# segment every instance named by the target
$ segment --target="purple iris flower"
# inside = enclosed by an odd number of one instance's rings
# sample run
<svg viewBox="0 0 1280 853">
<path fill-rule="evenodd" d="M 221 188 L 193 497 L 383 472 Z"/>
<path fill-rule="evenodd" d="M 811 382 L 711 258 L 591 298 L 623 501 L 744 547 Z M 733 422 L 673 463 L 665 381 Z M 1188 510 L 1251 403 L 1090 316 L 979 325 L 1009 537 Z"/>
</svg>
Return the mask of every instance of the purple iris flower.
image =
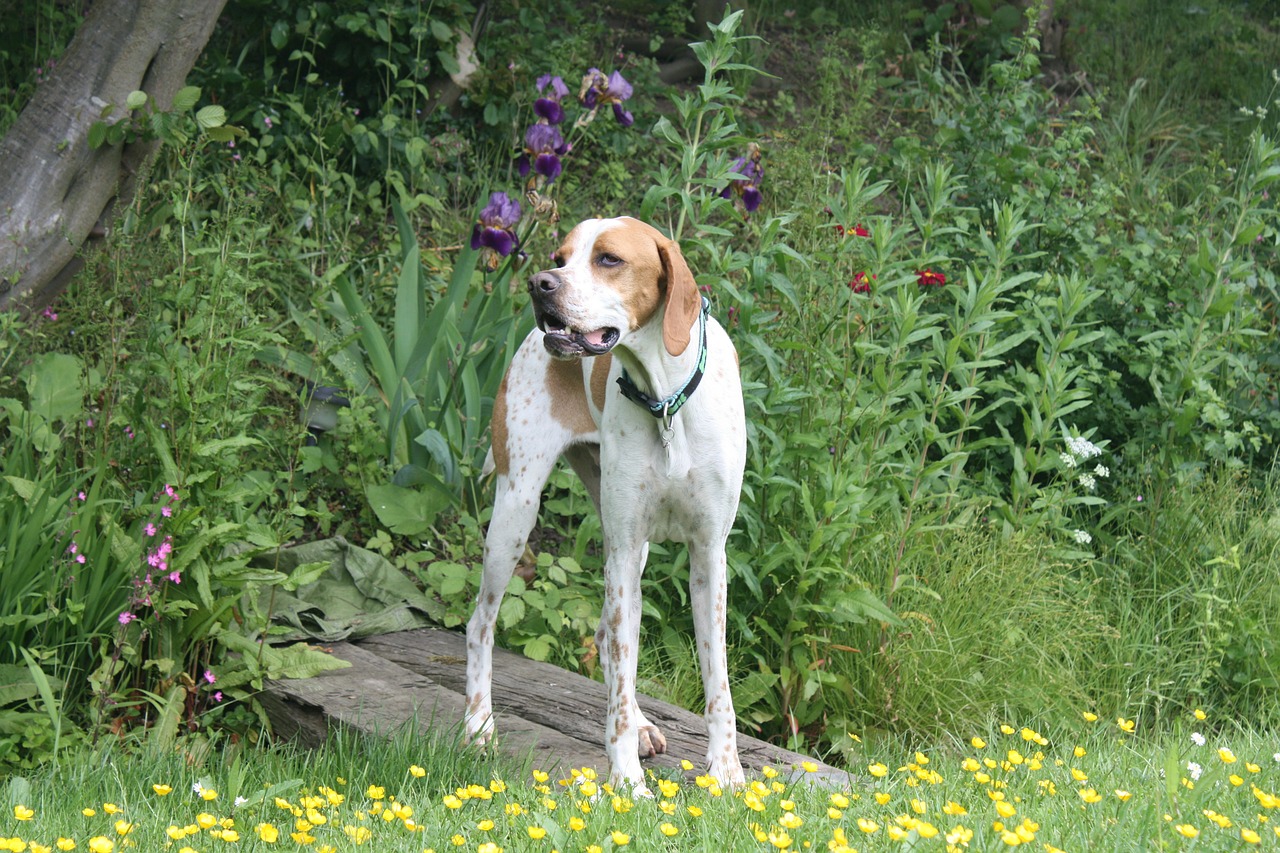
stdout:
<svg viewBox="0 0 1280 853">
<path fill-rule="evenodd" d="M 597 68 L 591 68 L 584 77 L 579 96 L 579 100 L 585 108 L 591 111 L 592 118 L 598 107 L 607 104 L 612 105 L 615 118 L 624 127 L 629 127 L 635 122 L 632 114 L 623 108 L 622 102 L 630 98 L 633 93 L 633 88 L 616 69 L 608 78 Z"/>
<path fill-rule="evenodd" d="M 511 255 L 518 243 L 514 229 L 522 214 L 519 202 L 510 198 L 505 192 L 493 192 L 490 197 L 489 203 L 481 210 L 479 222 L 475 225 L 471 239 L 471 249 L 489 248 L 501 256 Z"/>
<path fill-rule="evenodd" d="M 547 74 L 537 79 L 537 89 L 541 96 L 537 99 L 534 105 L 534 113 L 551 125 L 558 125 L 565 119 L 565 111 L 559 102 L 571 93 L 561 77 Z"/>
<path fill-rule="evenodd" d="M 570 146 L 563 138 L 560 132 L 554 125 L 538 123 L 530 126 L 526 132 L 524 142 L 524 151 L 521 155 L 517 164 L 521 176 L 527 176 L 531 170 L 537 174 L 545 177 L 549 184 L 561 173 L 562 168 L 560 158 L 569 152 Z"/>
<path fill-rule="evenodd" d="M 732 172 L 745 176 L 741 179 L 736 179 L 720 194 L 727 199 L 731 193 L 736 193 L 742 200 L 743 206 L 747 212 L 753 212 L 758 208 L 762 200 L 762 194 L 759 188 L 763 178 L 763 168 L 760 162 L 761 152 L 753 143 L 749 148 L 747 155 L 737 158 L 731 168 Z"/>
</svg>

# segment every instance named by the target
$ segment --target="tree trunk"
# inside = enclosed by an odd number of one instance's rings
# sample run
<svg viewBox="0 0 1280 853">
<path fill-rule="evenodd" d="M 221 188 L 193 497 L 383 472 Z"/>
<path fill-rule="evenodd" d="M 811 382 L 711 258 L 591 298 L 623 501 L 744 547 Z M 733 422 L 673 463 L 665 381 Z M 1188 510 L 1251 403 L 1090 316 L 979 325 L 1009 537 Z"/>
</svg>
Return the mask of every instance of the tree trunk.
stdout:
<svg viewBox="0 0 1280 853">
<path fill-rule="evenodd" d="M 87 132 L 108 104 L 116 107 L 114 118 L 123 117 L 125 100 L 131 91 L 142 90 L 152 97 L 159 109 L 167 109 L 204 47 L 227 0 L 96 0 L 49 80 L 40 86 L 0 145 L 0 309 L 37 310 L 50 302 L 83 263 L 79 254 L 90 235 L 103 236 L 115 212 L 133 199 L 140 172 L 157 147 L 148 141 L 89 150 Z"/>
</svg>

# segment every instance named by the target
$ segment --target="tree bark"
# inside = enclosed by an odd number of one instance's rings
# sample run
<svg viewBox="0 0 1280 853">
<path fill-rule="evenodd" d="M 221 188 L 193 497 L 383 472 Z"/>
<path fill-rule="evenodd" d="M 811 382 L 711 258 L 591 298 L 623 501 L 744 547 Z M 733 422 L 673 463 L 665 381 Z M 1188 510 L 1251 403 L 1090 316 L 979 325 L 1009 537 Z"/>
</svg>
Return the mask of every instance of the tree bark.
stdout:
<svg viewBox="0 0 1280 853">
<path fill-rule="evenodd" d="M 82 265 L 82 246 L 91 235 L 104 235 L 116 211 L 133 199 L 140 173 L 157 148 L 153 141 L 89 149 L 87 132 L 108 104 L 117 106 L 113 118 L 123 117 L 125 100 L 131 91 L 142 90 L 152 97 L 158 109 L 168 109 L 207 42 L 226 0 L 96 0 L 49 80 L 40 86 L 0 145 L 0 309 L 37 310 L 50 302 Z"/>
</svg>

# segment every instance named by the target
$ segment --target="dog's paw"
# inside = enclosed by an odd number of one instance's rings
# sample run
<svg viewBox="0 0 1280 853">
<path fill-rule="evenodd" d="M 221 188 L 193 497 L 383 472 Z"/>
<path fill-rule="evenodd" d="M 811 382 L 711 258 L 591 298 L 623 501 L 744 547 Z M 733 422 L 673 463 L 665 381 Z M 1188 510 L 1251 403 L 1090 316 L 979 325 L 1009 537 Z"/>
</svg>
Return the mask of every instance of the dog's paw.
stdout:
<svg viewBox="0 0 1280 853">
<path fill-rule="evenodd" d="M 465 722 L 465 728 L 464 741 L 466 745 L 477 748 L 484 748 L 491 742 L 494 732 L 494 724 L 491 714 L 484 717 L 468 716 Z"/>
<path fill-rule="evenodd" d="M 652 758 L 660 754 L 665 754 L 667 750 L 667 742 L 660 730 L 654 725 L 644 725 L 639 728 L 639 755 L 643 758 Z"/>
<path fill-rule="evenodd" d="M 717 760 L 710 761 L 708 767 L 708 775 L 713 776 L 722 787 L 733 789 L 743 788 L 746 784 L 745 775 L 736 752 L 728 756 Z"/>
</svg>

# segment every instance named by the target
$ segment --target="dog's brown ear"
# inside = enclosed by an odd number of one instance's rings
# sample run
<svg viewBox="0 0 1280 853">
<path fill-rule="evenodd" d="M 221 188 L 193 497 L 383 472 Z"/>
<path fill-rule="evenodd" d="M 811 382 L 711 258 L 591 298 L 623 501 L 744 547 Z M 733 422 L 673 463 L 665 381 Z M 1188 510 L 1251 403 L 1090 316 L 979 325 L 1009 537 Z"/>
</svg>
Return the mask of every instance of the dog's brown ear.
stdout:
<svg viewBox="0 0 1280 853">
<path fill-rule="evenodd" d="M 659 241 L 658 248 L 665 276 L 666 292 L 663 332 L 665 348 L 673 357 L 682 354 L 689 344 L 691 328 L 701 309 L 701 300 L 695 280 L 675 240 Z"/>
</svg>

